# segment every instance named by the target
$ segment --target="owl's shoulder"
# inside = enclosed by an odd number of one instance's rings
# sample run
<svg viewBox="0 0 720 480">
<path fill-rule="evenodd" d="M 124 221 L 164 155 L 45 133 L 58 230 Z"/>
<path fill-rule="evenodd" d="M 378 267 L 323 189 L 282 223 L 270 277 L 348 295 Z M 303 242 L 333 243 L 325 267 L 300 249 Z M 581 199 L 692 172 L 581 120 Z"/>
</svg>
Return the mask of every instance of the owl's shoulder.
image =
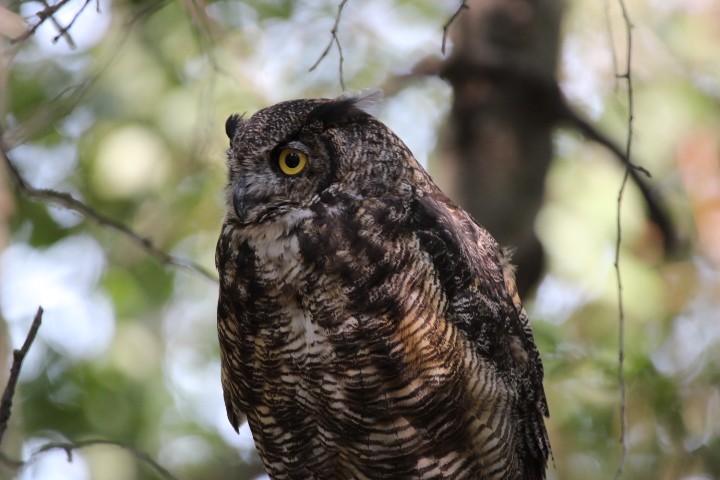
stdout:
<svg viewBox="0 0 720 480">
<path fill-rule="evenodd" d="M 524 372 L 530 376 L 542 378 L 541 366 L 525 312 L 517 295 L 513 269 L 507 257 L 494 238 L 467 213 L 438 191 L 418 197 L 413 206 L 413 217 L 416 234 L 421 247 L 428 255 L 450 302 L 451 307 L 450 316 L 483 356 L 495 363 L 499 370 L 515 376 L 517 372 Z"/>
<path fill-rule="evenodd" d="M 543 367 L 526 312 L 521 303 L 515 283 L 513 267 L 505 253 L 492 236 L 469 215 L 437 190 L 416 200 L 413 210 L 417 234 L 423 249 L 428 253 L 451 305 L 448 317 L 466 337 L 474 350 L 493 364 L 497 372 L 520 392 L 522 415 L 527 416 L 526 427 L 544 432 L 542 417 L 549 414 L 543 386 Z M 546 435 L 541 435 L 530 448 L 534 456 L 546 458 L 549 446 Z"/>
</svg>

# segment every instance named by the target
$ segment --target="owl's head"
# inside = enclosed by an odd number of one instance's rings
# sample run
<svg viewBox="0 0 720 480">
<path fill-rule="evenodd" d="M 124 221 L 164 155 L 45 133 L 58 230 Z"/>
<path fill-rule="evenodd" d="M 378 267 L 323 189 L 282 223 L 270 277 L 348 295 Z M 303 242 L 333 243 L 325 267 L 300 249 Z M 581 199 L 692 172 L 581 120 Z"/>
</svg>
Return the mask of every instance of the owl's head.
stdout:
<svg viewBox="0 0 720 480">
<path fill-rule="evenodd" d="M 240 115 L 231 115 L 226 121 L 226 132 L 229 138 L 227 202 L 230 216 L 235 215 L 241 225 L 262 222 L 290 212 L 306 209 L 329 191 L 336 191 L 357 199 L 403 191 L 404 178 L 412 175 L 410 171 L 419 168 L 412 155 L 403 142 L 384 125 L 367 112 L 368 106 L 376 99 L 371 96 L 343 96 L 336 99 L 309 99 L 286 101 L 259 111 L 246 120 Z"/>
</svg>

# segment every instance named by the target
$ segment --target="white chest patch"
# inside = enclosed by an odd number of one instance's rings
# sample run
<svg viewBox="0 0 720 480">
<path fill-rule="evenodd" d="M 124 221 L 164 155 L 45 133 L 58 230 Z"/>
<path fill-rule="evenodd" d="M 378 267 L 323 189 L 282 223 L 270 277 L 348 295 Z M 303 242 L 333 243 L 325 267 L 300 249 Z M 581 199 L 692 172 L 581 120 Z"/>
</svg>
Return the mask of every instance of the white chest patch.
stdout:
<svg viewBox="0 0 720 480">
<path fill-rule="evenodd" d="M 240 233 L 238 240 L 247 241 L 249 246 L 253 249 L 257 258 L 258 275 L 271 289 L 270 295 L 279 299 L 281 306 L 279 327 L 287 340 L 287 348 L 294 359 L 302 363 L 316 356 L 319 337 L 324 335 L 318 331 L 311 314 L 301 306 L 295 293 L 300 287 L 302 274 L 305 270 L 297 236 L 291 233 L 294 227 L 313 214 L 308 210 L 297 210 L 269 222 L 243 229 Z"/>
<path fill-rule="evenodd" d="M 289 233 L 302 221 L 313 214 L 308 210 L 295 210 L 273 220 L 259 225 L 248 227 L 240 231 L 238 240 L 246 240 L 257 256 L 260 269 L 260 274 L 265 280 L 278 281 L 278 288 L 291 283 L 293 279 L 293 271 L 297 272 L 301 265 L 301 257 L 297 238 Z"/>
</svg>

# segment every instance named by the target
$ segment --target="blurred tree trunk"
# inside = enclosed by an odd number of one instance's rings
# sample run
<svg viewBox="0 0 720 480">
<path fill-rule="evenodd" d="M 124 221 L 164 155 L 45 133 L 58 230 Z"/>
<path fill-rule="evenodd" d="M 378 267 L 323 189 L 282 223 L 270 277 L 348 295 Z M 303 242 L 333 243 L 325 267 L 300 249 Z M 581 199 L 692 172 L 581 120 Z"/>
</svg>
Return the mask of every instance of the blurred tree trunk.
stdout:
<svg viewBox="0 0 720 480">
<path fill-rule="evenodd" d="M 542 110 L 546 107 L 531 83 L 532 77 L 554 78 L 558 60 L 561 22 L 564 6 L 564 0 L 471 0 L 449 28 L 454 50 L 442 67 L 442 75 L 452 84 L 454 99 L 448 123 L 440 138 L 440 164 L 433 174 L 441 187 L 494 235 L 502 246 L 514 248 L 513 262 L 517 267 L 517 281 L 521 295 L 526 294 L 537 282 L 543 270 L 544 256 L 543 249 L 534 231 L 534 221 L 543 200 L 545 177 L 552 154 L 552 124 Z M 521 72 L 529 72 L 525 79 Z"/>
</svg>

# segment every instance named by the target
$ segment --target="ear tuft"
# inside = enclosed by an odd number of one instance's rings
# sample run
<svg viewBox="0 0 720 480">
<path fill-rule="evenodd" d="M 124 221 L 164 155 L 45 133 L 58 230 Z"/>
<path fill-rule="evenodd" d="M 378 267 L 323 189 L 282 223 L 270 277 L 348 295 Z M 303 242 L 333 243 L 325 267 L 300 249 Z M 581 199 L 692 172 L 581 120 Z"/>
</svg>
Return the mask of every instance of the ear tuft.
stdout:
<svg viewBox="0 0 720 480">
<path fill-rule="evenodd" d="M 373 116 L 379 105 L 384 99 L 384 92 L 380 89 L 367 88 L 355 93 L 346 93 L 340 96 L 337 100 L 350 100 L 356 108 Z"/>
<path fill-rule="evenodd" d="M 345 94 L 332 100 L 327 101 L 321 104 L 311 111 L 306 120 L 307 125 L 317 122 L 321 122 L 324 128 L 337 127 L 370 116 L 371 112 L 382 97 L 382 91 L 378 90 L 365 90 L 359 94 Z"/>
<path fill-rule="evenodd" d="M 225 125 L 225 131 L 228 138 L 232 141 L 238 128 L 243 122 L 243 118 L 244 114 L 231 114 L 227 119 Z"/>
</svg>

